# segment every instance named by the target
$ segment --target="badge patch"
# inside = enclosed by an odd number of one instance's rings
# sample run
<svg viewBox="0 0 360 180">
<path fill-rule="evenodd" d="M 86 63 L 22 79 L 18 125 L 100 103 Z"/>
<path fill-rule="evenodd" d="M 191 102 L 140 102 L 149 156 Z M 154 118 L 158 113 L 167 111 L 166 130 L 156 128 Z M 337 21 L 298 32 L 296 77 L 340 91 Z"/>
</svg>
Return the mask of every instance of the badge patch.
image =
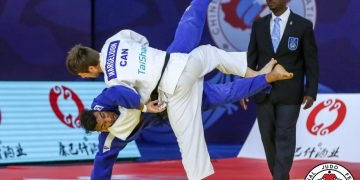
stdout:
<svg viewBox="0 0 360 180">
<path fill-rule="evenodd" d="M 102 110 L 104 107 L 100 105 L 95 105 L 93 109 L 93 110 L 102 111 Z"/>
<path fill-rule="evenodd" d="M 289 50 L 294 51 L 298 48 L 298 44 L 299 38 L 295 37 L 289 37 L 288 42 L 288 48 Z"/>
<path fill-rule="evenodd" d="M 327 180 L 338 179 L 342 179 L 347 180 L 354 179 L 354 177 L 349 170 L 348 170 L 343 166 L 339 164 L 331 163 L 324 163 L 317 166 L 310 171 L 304 179 L 307 180 L 317 180 L 322 179 Z"/>
</svg>

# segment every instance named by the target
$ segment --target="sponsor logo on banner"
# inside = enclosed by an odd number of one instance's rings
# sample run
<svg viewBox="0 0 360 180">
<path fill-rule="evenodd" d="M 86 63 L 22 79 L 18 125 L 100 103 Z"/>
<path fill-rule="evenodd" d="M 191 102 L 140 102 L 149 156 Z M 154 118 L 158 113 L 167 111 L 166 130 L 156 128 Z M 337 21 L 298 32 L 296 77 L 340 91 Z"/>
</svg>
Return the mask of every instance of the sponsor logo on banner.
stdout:
<svg viewBox="0 0 360 180">
<path fill-rule="evenodd" d="M 307 119 L 306 127 L 310 134 L 311 134 L 315 136 L 323 136 L 329 134 L 333 132 L 339 127 L 340 127 L 345 118 L 346 114 L 346 106 L 344 102 L 338 99 L 332 100 L 334 99 L 329 99 L 322 102 L 315 107 L 310 113 Z"/>
<path fill-rule="evenodd" d="M 59 87 L 60 86 L 56 86 L 50 90 L 49 97 L 50 104 L 52 109 L 56 116 L 62 123 L 71 128 L 79 128 L 80 126 L 80 113 L 84 108 L 84 106 L 82 102 L 75 92 L 70 89 L 67 87 L 63 86 Z M 66 114 L 62 112 L 58 102 L 59 102 L 59 97 L 61 97 L 62 96 L 65 100 L 69 100 L 74 102 L 77 108 L 77 114 L 75 115 L 71 114 L 73 113 L 68 113 Z"/>
<path fill-rule="evenodd" d="M 351 173 L 351 172 L 341 165 L 340 164 L 330 163 L 324 163 L 319 165 L 314 168 L 306 175 L 305 180 L 353 180 L 354 178 Z"/>
<path fill-rule="evenodd" d="M 266 4 L 266 0 L 213 0 L 209 6 L 208 11 L 208 24 L 209 30 L 213 39 L 217 46 L 223 49 L 230 51 L 246 51 L 249 43 L 252 23 L 257 19 L 271 13 L 269 9 Z M 293 0 L 288 3 L 289 8 L 294 12 L 310 20 L 315 26 L 316 14 L 316 9 L 315 0 Z"/>
</svg>

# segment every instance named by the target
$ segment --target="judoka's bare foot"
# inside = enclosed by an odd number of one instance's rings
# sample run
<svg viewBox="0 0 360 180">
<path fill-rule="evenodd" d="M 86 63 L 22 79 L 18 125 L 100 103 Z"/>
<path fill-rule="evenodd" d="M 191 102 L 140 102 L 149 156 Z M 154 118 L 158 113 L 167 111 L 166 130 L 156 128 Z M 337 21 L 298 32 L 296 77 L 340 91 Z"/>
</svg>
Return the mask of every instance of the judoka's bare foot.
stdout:
<svg viewBox="0 0 360 180">
<path fill-rule="evenodd" d="M 269 62 L 258 72 L 261 74 L 266 74 L 271 72 L 275 64 L 277 64 L 277 59 L 276 61 L 273 57 L 270 61 L 271 62 Z"/>
<path fill-rule="evenodd" d="M 289 79 L 293 78 L 293 73 L 289 73 L 289 72 L 285 70 L 283 66 L 279 64 L 276 64 L 274 68 L 271 72 L 266 74 L 266 81 L 269 83 L 275 82 L 276 81 Z"/>
</svg>

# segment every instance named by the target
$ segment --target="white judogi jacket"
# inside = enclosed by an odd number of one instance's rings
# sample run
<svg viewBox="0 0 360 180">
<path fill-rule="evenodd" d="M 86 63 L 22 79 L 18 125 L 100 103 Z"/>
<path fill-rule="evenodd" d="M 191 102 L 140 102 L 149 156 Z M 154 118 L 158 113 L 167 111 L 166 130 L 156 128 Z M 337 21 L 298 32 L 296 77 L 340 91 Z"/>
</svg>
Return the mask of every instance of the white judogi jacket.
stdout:
<svg viewBox="0 0 360 180">
<path fill-rule="evenodd" d="M 165 60 L 166 52 L 153 48 L 149 47 L 149 42 L 145 37 L 131 30 L 122 30 L 107 40 L 102 48 L 100 55 L 100 66 L 104 73 L 104 79 L 107 87 L 118 85 L 121 85 L 130 88 L 140 95 L 140 102 L 145 103 L 150 99 L 150 95 L 158 83 Z M 160 90 L 169 94 L 173 94 L 179 78 L 188 60 L 188 54 L 174 53 L 171 57 L 162 77 L 159 87 Z M 119 106 L 120 115 L 116 122 L 108 129 L 110 133 L 121 139 L 125 140 L 130 134 L 139 122 L 140 110 L 134 109 L 126 109 Z"/>
<path fill-rule="evenodd" d="M 141 97 L 141 102 L 145 103 L 149 100 L 151 92 L 153 91 L 157 84 L 161 75 L 162 68 L 165 60 L 166 52 L 153 48 L 149 47 L 149 42 L 145 37 L 131 30 L 122 30 L 107 40 L 102 48 L 100 55 L 100 64 L 105 76 L 105 82 L 108 88 L 115 85 L 123 85 L 134 89 Z M 188 55 L 179 53 L 172 54 L 167 67 L 163 75 L 163 79 L 160 86 L 162 91 L 172 94 L 175 89 L 178 80 L 188 60 Z"/>
</svg>

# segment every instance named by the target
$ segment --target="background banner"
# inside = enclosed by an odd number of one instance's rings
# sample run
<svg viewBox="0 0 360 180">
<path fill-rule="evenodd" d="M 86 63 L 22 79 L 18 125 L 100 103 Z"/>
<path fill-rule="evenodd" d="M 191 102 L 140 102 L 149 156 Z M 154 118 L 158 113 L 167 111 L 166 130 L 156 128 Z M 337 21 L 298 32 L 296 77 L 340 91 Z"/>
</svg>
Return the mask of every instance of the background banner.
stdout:
<svg viewBox="0 0 360 180">
<path fill-rule="evenodd" d="M 0 164 L 22 162 L 44 162 L 55 161 L 78 160 L 89 160 L 94 158 L 98 148 L 98 133 L 94 132 L 90 134 L 86 134 L 84 130 L 79 127 L 79 113 L 84 107 L 89 108 L 94 97 L 101 92 L 104 87 L 104 83 L 100 82 L 4 82 L 0 82 Z M 133 141 L 119 154 L 119 158 L 134 158 L 140 156 L 137 146 Z"/>
<path fill-rule="evenodd" d="M 296 144 L 295 159 L 310 159 L 333 160 L 352 162 L 360 162 L 360 153 L 359 155 L 360 142 L 357 138 L 356 135 L 360 126 L 359 116 L 360 118 L 360 94 L 328 94 L 326 95 L 318 95 L 318 98 L 311 109 L 305 110 L 301 110 L 297 125 L 297 136 Z M 256 121 L 249 135 L 238 156 L 239 157 L 244 157 L 265 159 L 265 155 L 262 144 L 257 121 Z"/>
<path fill-rule="evenodd" d="M 147 37 L 152 47 L 165 50 L 172 42 L 178 22 L 191 0 L 83 0 L 79 1 L 69 0 L 0 0 L 0 60 L 1 64 L 0 81 L 78 81 L 83 79 L 71 75 L 66 71 L 65 62 L 68 51 L 76 44 L 82 44 L 100 50 L 106 39 L 123 29 L 131 29 Z M 292 0 L 287 4 L 291 10 L 313 22 L 315 35 L 318 47 L 320 76 L 319 93 L 360 93 L 359 73 L 360 65 L 360 18 L 359 14 L 360 0 Z M 207 13 L 207 19 L 200 44 L 210 44 L 229 51 L 247 51 L 252 23 L 258 18 L 265 16 L 269 11 L 264 0 L 212 0 Z M 203 113 L 204 128 L 206 140 L 209 145 L 221 145 L 232 146 L 228 157 L 236 157 L 242 145 L 245 141 L 255 121 L 255 109 L 252 103 L 246 112 L 235 102 Z M 149 157 L 153 158 L 153 152 L 148 151 L 148 146 L 157 148 L 157 145 L 172 145 L 176 147 L 174 151 L 178 152 L 177 143 L 171 128 L 165 124 L 146 128 L 136 141 L 142 153 L 149 152 Z M 215 71 L 205 78 L 213 83 L 226 83 L 235 79 L 235 77 L 219 73 Z M 95 80 L 90 78 L 84 81 L 99 81 L 103 83 L 101 77 Z M 0 111 L 5 111 L 2 106 L 6 106 L 5 102 L 1 101 Z M 1 84 L 0 89 L 6 88 L 6 84 Z M 30 115 L 30 111 L 22 110 Z M 147 145 L 143 149 L 141 143 Z M 223 157 L 217 153 L 215 157 Z"/>
</svg>

